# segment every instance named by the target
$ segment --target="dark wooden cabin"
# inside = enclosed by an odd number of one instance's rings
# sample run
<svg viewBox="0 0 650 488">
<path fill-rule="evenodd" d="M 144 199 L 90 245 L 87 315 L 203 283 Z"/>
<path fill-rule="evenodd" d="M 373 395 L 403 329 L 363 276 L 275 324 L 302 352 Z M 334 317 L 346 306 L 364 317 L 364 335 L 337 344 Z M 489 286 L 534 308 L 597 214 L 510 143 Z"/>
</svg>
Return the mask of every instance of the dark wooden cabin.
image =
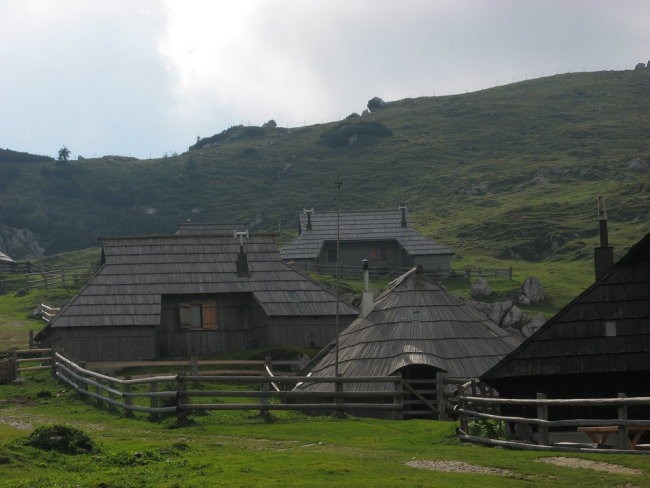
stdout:
<svg viewBox="0 0 650 488">
<path fill-rule="evenodd" d="M 203 229 L 187 224 L 175 235 L 131 237 L 110 237 L 102 239 L 102 266 L 87 284 L 36 337 L 42 345 L 63 348 L 68 356 L 83 360 L 127 360 L 187 356 L 203 356 L 226 351 L 277 346 L 322 347 L 335 337 L 336 298 L 325 289 L 302 276 L 283 263 L 272 235 L 233 236 L 214 226 Z M 357 309 L 341 302 L 339 306 L 341 323 L 348 324 L 357 316 Z"/>
<path fill-rule="evenodd" d="M 290 262 L 298 269 L 317 267 L 321 272 L 335 271 L 337 259 L 337 233 L 339 237 L 340 267 L 359 267 L 364 259 L 368 261 L 372 270 L 378 272 L 386 272 L 401 268 L 409 268 L 415 266 L 422 266 L 426 272 L 446 274 L 451 268 L 452 250 L 413 230 L 411 219 L 405 206 L 394 210 L 331 212 L 321 212 L 307 211 L 299 214 L 299 236 L 281 250 L 283 260 Z"/>
<path fill-rule="evenodd" d="M 648 234 L 606 272 L 596 272 L 600 277 L 586 290 L 566 306 L 517 348 L 481 376 L 482 380 L 499 391 L 501 397 L 532 398 L 539 392 L 550 398 L 580 398 L 615 397 L 619 392 L 630 396 L 650 396 L 650 286 L 650 234 Z"/>
</svg>

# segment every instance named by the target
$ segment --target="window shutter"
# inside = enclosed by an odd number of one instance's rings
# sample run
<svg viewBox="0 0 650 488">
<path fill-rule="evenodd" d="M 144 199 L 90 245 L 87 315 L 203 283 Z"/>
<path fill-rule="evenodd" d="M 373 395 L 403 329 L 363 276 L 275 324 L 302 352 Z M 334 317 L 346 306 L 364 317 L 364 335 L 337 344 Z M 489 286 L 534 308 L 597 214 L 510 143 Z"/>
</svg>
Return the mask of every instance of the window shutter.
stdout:
<svg viewBox="0 0 650 488">
<path fill-rule="evenodd" d="M 202 327 L 205 329 L 217 329 L 217 306 L 215 302 L 206 302 L 202 304 Z"/>
<path fill-rule="evenodd" d="M 191 324 L 190 305 L 187 303 L 182 303 L 179 305 L 180 319 L 180 328 L 190 328 Z"/>
</svg>

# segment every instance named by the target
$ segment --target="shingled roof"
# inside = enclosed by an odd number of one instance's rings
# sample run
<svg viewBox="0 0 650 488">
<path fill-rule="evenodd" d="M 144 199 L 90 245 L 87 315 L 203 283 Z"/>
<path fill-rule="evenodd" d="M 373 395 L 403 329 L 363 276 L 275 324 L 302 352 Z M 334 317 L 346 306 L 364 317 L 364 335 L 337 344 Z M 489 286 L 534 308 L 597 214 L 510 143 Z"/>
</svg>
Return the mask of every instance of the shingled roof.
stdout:
<svg viewBox="0 0 650 488">
<path fill-rule="evenodd" d="M 102 265 L 96 274 L 76 297 L 72 299 L 50 323 L 50 327 L 156 325 L 160 323 L 161 295 L 240 293 L 250 292 L 268 316 L 297 316 L 336 315 L 336 298 L 323 288 L 300 275 L 282 262 L 273 237 L 269 235 L 252 235 L 244 241 L 244 250 L 247 254 L 250 276 L 238 277 L 235 263 L 240 247 L 239 240 L 230 235 L 199 235 L 191 234 L 133 237 L 103 237 Z M 357 309 L 344 303 L 339 303 L 340 315 L 357 315 Z"/>
<path fill-rule="evenodd" d="M 532 376 L 558 377 L 562 375 L 582 375 L 598 373 L 625 373 L 650 370 L 650 233 L 637 243 L 604 275 L 567 305 L 507 356 L 483 375 L 483 379 L 490 384 L 496 384 L 501 381 L 518 378 L 525 381 Z M 607 331 L 607 321 L 611 321 L 615 329 L 612 334 Z M 643 395 L 648 393 L 647 381 L 638 387 L 644 388 Z"/>
<path fill-rule="evenodd" d="M 360 316 L 339 335 L 339 373 L 344 376 L 378 376 L 391 375 L 401 368 L 411 365 L 426 365 L 436 368 L 456 377 L 477 377 L 495 364 L 518 345 L 519 341 L 461 299 L 452 295 L 425 277 L 419 268 L 413 268 L 390 284 L 389 288 L 374 301 L 374 309 L 364 318 Z M 335 376 L 335 351 L 333 347 L 327 354 L 311 371 L 314 376 Z M 330 387 L 314 384 L 304 387 L 317 390 Z"/>
<path fill-rule="evenodd" d="M 0 262 L 7 263 L 12 263 L 15 261 L 12 259 L 7 255 L 0 251 Z"/>
<path fill-rule="evenodd" d="M 400 209 L 390 210 L 350 211 L 340 212 L 338 228 L 341 241 L 377 241 L 396 240 L 410 255 L 453 254 L 452 250 L 420 234 L 413 229 L 408 211 L 404 210 L 404 217 Z M 304 212 L 299 214 L 299 225 L 300 235 L 280 251 L 284 260 L 300 259 L 308 259 L 317 257 L 325 241 L 335 241 L 337 237 L 337 212 L 314 212 L 309 216 Z M 308 218 L 311 224 L 311 230 L 308 230 Z"/>
</svg>

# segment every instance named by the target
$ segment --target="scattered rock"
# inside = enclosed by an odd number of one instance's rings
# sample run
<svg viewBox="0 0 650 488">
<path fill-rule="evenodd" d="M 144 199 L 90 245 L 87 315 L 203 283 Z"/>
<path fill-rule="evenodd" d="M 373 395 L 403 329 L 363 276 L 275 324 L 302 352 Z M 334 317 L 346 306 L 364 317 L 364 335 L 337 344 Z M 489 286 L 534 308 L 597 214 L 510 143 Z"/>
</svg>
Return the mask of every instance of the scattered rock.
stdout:
<svg viewBox="0 0 650 488">
<path fill-rule="evenodd" d="M 529 276 L 525 278 L 525 279 L 520 288 L 520 290 L 525 297 L 529 300 L 527 304 L 533 304 L 541 302 L 545 299 L 545 291 L 543 286 L 541 282 L 537 277 L 533 276 Z"/>
<path fill-rule="evenodd" d="M 37 258 L 43 256 L 45 252 L 38 242 L 31 230 L 8 227 L 0 224 L 0 250 L 15 260 Z"/>
<path fill-rule="evenodd" d="M 487 297 L 492 294 L 492 290 L 488 283 L 486 279 L 480 276 L 471 288 L 471 296 L 475 298 Z"/>
<path fill-rule="evenodd" d="M 367 110 L 363 110 L 362 112 L 362 116 L 366 116 L 370 114 L 370 111 L 366 109 Z"/>
<path fill-rule="evenodd" d="M 352 146 L 358 139 L 358 135 L 356 134 L 352 134 L 348 139 L 348 145 Z"/>
<path fill-rule="evenodd" d="M 525 314 L 514 304 L 505 314 L 502 319 L 500 325 L 506 328 L 513 328 L 521 322 Z"/>
<path fill-rule="evenodd" d="M 272 119 L 268 120 L 270 121 L 265 122 L 262 126 L 262 127 L 267 128 L 273 128 L 277 127 L 277 123 Z"/>
<path fill-rule="evenodd" d="M 635 66 L 635 70 L 637 70 L 646 69 L 646 65 L 643 63 L 637 63 Z"/>
<path fill-rule="evenodd" d="M 628 164 L 628 168 L 633 171 L 642 172 L 647 172 L 650 168 L 649 164 L 645 161 L 639 158 L 633 158 Z"/>
<path fill-rule="evenodd" d="M 542 327 L 546 321 L 545 317 L 540 314 L 535 316 L 531 321 L 523 325 L 520 330 L 522 335 L 525 337 L 528 337 L 534 333 Z"/>
<path fill-rule="evenodd" d="M 384 108 L 385 108 L 386 104 L 381 98 L 377 97 L 374 97 L 368 101 L 367 104 L 368 110 L 371 112 L 375 112 Z"/>
</svg>

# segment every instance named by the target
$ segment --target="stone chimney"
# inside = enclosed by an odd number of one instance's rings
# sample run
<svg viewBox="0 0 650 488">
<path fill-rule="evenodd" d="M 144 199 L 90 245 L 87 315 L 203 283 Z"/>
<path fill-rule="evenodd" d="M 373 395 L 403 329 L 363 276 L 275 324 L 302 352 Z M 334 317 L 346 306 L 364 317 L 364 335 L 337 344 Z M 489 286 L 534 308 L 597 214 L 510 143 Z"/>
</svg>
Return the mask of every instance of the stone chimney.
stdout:
<svg viewBox="0 0 650 488">
<path fill-rule="evenodd" d="M 374 308 L 374 304 L 373 295 L 369 288 L 369 271 L 368 260 L 364 259 L 362 261 L 363 272 L 364 286 L 364 291 L 362 295 L 361 302 L 361 314 L 363 318 L 367 317 Z"/>
<path fill-rule="evenodd" d="M 407 227 L 406 212 L 407 207 L 405 204 L 404 206 L 400 205 L 399 208 L 399 209 L 401 212 L 401 227 L 405 228 Z"/>
<path fill-rule="evenodd" d="M 311 216 L 314 212 L 314 209 L 312 208 L 310 209 L 304 209 L 303 212 L 307 215 L 307 219 L 306 230 L 312 230 Z"/>
<path fill-rule="evenodd" d="M 606 206 L 604 197 L 600 196 L 598 198 L 598 218 L 599 224 L 600 246 L 594 249 L 594 254 L 595 276 L 596 280 L 603 278 L 610 270 L 614 263 L 613 252 L 613 248 L 609 246 L 608 239 L 608 232 Z"/>
<path fill-rule="evenodd" d="M 244 250 L 243 240 L 245 236 L 245 238 L 249 238 L 249 234 L 248 230 L 244 231 L 234 231 L 234 237 L 239 238 L 240 242 L 240 249 L 237 255 L 236 268 L 238 278 L 239 277 L 250 277 L 250 271 L 247 260 L 247 255 Z"/>
</svg>

